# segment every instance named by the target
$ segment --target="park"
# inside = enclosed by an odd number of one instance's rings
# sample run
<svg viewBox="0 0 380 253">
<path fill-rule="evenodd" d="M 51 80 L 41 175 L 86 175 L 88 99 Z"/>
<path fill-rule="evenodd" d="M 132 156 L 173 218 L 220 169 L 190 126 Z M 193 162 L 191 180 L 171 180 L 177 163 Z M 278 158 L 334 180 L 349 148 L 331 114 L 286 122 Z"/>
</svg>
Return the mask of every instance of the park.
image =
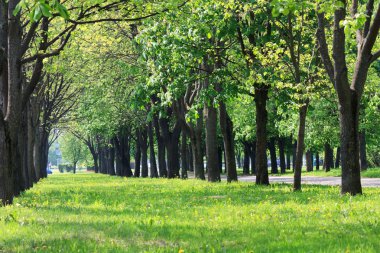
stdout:
<svg viewBox="0 0 380 253">
<path fill-rule="evenodd" d="M 0 252 L 325 252 L 379 252 L 380 243 L 380 0 L 269 0 L 28 0 L 0 0 Z"/>
</svg>

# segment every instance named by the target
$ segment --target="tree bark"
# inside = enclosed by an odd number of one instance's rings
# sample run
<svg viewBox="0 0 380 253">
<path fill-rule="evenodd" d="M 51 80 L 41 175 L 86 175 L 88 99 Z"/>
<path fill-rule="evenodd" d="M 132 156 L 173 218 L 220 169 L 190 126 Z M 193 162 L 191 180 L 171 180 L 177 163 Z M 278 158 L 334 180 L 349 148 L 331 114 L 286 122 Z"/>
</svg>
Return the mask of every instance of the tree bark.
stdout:
<svg viewBox="0 0 380 253">
<path fill-rule="evenodd" d="M 141 135 L 139 130 L 137 128 L 136 132 L 136 136 L 135 151 L 135 166 L 134 177 L 140 177 L 140 173 L 141 157 L 141 145 L 140 147 L 141 139 Z"/>
<path fill-rule="evenodd" d="M 203 180 L 205 180 L 205 174 L 203 158 L 203 142 L 202 138 L 203 122 L 203 112 L 200 108 L 198 111 L 199 116 L 195 127 L 194 130 L 191 130 L 190 134 L 192 150 L 193 158 L 193 163 L 195 178 Z"/>
<path fill-rule="evenodd" d="M 181 178 L 183 179 L 187 179 L 188 177 L 188 172 L 187 174 L 188 169 L 187 156 L 187 137 L 185 129 L 182 130 L 181 147 Z"/>
<path fill-rule="evenodd" d="M 236 163 L 235 158 L 235 149 L 234 140 L 233 127 L 233 123 L 229 115 L 228 114 L 227 109 L 225 103 L 221 101 L 219 110 L 220 114 L 220 125 L 223 138 L 225 158 L 225 166 L 227 177 L 227 182 L 237 181 L 238 180 L 237 175 Z"/>
<path fill-rule="evenodd" d="M 236 160 L 237 160 L 237 164 L 238 168 L 239 168 L 243 167 L 241 165 L 241 153 L 240 149 L 237 153 Z"/>
<path fill-rule="evenodd" d="M 268 147 L 270 152 L 271 166 L 271 173 L 274 174 L 278 174 L 278 170 L 277 159 L 276 153 L 275 138 L 271 136 Z"/>
<path fill-rule="evenodd" d="M 309 172 L 313 171 L 313 160 L 312 153 L 309 149 L 306 153 L 306 170 Z"/>
<path fill-rule="evenodd" d="M 279 149 L 280 161 L 280 170 L 282 174 L 286 173 L 286 168 L 285 151 L 285 139 L 283 137 L 279 137 L 278 142 Z"/>
<path fill-rule="evenodd" d="M 300 191 L 301 189 L 301 176 L 303 159 L 304 145 L 304 139 L 306 122 L 306 118 L 308 106 L 308 102 L 306 104 L 300 107 L 299 114 L 299 127 L 297 143 L 296 161 L 294 175 L 294 181 L 293 190 L 296 191 Z"/>
<path fill-rule="evenodd" d="M 148 140 L 147 131 L 147 127 L 143 127 L 140 131 L 141 135 L 140 140 L 140 144 L 142 156 L 141 163 L 141 176 L 144 178 L 148 177 Z"/>
<path fill-rule="evenodd" d="M 324 169 L 326 172 L 330 171 L 330 170 L 333 166 L 334 162 L 333 161 L 333 151 L 329 143 L 325 143 L 324 150 L 324 166 L 323 164 Z"/>
<path fill-rule="evenodd" d="M 362 190 L 360 172 L 359 151 L 360 147 L 359 142 L 359 135 L 358 131 L 359 125 L 359 107 L 357 93 L 352 91 L 350 105 L 346 107 L 347 106 L 340 106 L 340 119 L 341 137 L 340 144 L 341 150 L 342 172 L 342 184 L 341 193 L 344 194 L 348 193 L 352 195 L 362 194 Z"/>
<path fill-rule="evenodd" d="M 217 109 L 213 106 L 212 102 L 208 102 L 211 104 L 206 103 L 205 108 L 206 114 L 205 112 L 206 124 L 206 147 L 207 161 L 208 181 L 213 182 L 217 182 L 221 180 L 220 176 L 220 172 L 218 166 L 218 154 L 217 131 Z"/>
<path fill-rule="evenodd" d="M 335 167 L 335 168 L 339 168 L 340 164 L 340 155 L 341 151 L 339 146 L 336 151 Z"/>
<path fill-rule="evenodd" d="M 158 176 L 157 166 L 155 154 L 154 143 L 153 127 L 153 123 L 151 122 L 149 122 L 148 129 L 149 141 L 149 145 L 150 163 L 150 177 L 153 178 L 157 178 Z"/>
<path fill-rule="evenodd" d="M 244 149 L 244 153 L 243 170 L 243 174 L 245 175 L 249 175 L 250 169 L 250 154 L 251 150 L 250 146 L 248 142 L 244 141 L 243 143 Z"/>
<path fill-rule="evenodd" d="M 268 86 L 263 86 L 261 87 L 256 87 L 255 90 L 256 121 L 256 169 L 257 173 L 256 180 L 256 184 L 261 185 L 269 185 L 269 181 L 266 149 L 267 147 L 267 110 L 266 105 L 268 98 Z"/>
<path fill-rule="evenodd" d="M 315 154 L 316 158 L 316 170 L 318 171 L 320 168 L 320 161 L 319 152 L 316 152 L 316 156 Z"/>
<path fill-rule="evenodd" d="M 156 115 L 153 116 L 153 121 L 155 132 L 156 137 L 157 141 L 158 159 L 158 164 L 159 176 L 162 177 L 167 177 L 166 158 L 165 150 L 165 146 L 163 138 L 160 132 L 160 128 L 158 116 Z"/>
</svg>

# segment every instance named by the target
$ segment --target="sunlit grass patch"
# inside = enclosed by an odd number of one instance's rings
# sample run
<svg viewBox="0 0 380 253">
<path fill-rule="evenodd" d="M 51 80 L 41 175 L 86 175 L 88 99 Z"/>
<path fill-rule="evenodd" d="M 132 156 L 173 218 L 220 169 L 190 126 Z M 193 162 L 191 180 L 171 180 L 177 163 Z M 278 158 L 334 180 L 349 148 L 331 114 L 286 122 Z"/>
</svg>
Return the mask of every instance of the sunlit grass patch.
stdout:
<svg viewBox="0 0 380 253">
<path fill-rule="evenodd" d="M 339 196 L 339 187 L 313 186 L 303 186 L 303 192 L 293 194 L 291 185 L 275 184 L 268 187 L 257 186 L 252 183 L 219 183 L 213 184 L 197 180 L 135 179 L 120 178 L 91 174 L 65 174 L 52 176 L 18 198 L 13 206 L 0 209 L 0 252 L 162 252 L 251 252 L 376 252 L 380 246 L 379 238 L 380 234 L 380 189 L 366 188 L 363 197 Z"/>
</svg>

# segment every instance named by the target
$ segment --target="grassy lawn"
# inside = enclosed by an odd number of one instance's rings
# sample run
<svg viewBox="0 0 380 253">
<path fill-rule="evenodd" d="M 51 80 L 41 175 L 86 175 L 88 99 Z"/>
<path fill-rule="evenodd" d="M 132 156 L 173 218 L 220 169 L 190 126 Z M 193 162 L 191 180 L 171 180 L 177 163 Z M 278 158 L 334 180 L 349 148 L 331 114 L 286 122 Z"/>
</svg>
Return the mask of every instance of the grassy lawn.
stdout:
<svg viewBox="0 0 380 253">
<path fill-rule="evenodd" d="M 377 252 L 380 248 L 380 189 L 366 188 L 364 196 L 352 197 L 339 195 L 339 188 L 322 186 L 303 186 L 303 193 L 292 193 L 290 185 L 272 185 L 268 187 L 258 187 L 251 183 L 221 183 L 213 184 L 196 180 L 136 179 L 119 178 L 92 174 L 64 174 L 52 176 L 17 198 L 14 205 L 10 207 L 0 208 L 0 252 Z"/>
<path fill-rule="evenodd" d="M 331 177 L 340 177 L 341 175 L 341 170 L 340 168 L 336 169 L 332 169 L 328 172 L 323 171 L 325 170 L 320 170 L 316 171 L 314 167 L 314 171 L 310 172 L 306 172 L 306 168 L 303 168 L 302 173 L 303 176 L 310 176 Z M 361 176 L 365 178 L 380 178 L 380 168 L 370 168 L 366 170 L 361 172 Z M 273 174 L 276 176 L 292 176 L 293 174 L 292 170 L 287 170 L 285 174 Z M 244 174 L 242 169 L 238 169 L 238 173 L 240 176 Z M 269 169 L 269 174 L 270 172 L 270 167 Z M 274 175 L 272 174 L 271 174 L 269 175 Z"/>
</svg>

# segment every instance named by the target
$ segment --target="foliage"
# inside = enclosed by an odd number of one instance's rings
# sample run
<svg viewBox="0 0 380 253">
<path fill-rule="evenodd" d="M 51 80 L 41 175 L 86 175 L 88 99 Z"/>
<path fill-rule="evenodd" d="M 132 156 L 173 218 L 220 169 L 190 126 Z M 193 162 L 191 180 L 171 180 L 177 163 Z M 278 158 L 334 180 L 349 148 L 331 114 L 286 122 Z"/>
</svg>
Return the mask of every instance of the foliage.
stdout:
<svg viewBox="0 0 380 253">
<path fill-rule="evenodd" d="M 62 153 L 62 160 L 68 162 L 69 162 L 75 169 L 79 162 L 80 163 L 87 163 L 92 160 L 88 158 L 91 156 L 90 155 L 88 150 L 86 146 L 82 143 L 83 142 L 73 135 L 69 133 L 60 137 L 59 141 Z"/>
</svg>

